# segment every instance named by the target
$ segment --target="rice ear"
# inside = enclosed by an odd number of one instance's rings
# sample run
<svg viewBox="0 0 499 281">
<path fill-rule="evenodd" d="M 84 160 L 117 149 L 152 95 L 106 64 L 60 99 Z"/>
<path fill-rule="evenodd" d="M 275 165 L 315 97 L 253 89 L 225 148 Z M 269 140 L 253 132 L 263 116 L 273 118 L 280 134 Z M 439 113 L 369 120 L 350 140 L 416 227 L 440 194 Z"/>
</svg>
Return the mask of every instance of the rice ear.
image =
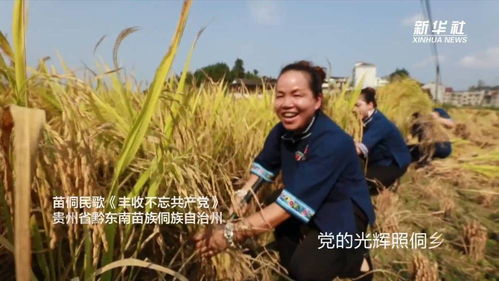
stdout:
<svg viewBox="0 0 499 281">
<path fill-rule="evenodd" d="M 99 46 L 105 38 L 106 36 L 107 35 L 103 35 L 98 41 L 94 47 L 93 49 L 93 53 L 95 56 L 96 52 L 96 51 Z"/>
<path fill-rule="evenodd" d="M 131 34 L 139 30 L 139 28 L 137 27 L 130 27 L 121 31 L 116 40 L 113 49 L 113 60 L 115 68 L 115 69 L 119 69 L 120 68 L 118 62 L 118 51 L 121 44 L 124 39 Z M 99 41 L 94 49 L 95 50 L 100 42 L 104 39 L 104 35 Z"/>
</svg>

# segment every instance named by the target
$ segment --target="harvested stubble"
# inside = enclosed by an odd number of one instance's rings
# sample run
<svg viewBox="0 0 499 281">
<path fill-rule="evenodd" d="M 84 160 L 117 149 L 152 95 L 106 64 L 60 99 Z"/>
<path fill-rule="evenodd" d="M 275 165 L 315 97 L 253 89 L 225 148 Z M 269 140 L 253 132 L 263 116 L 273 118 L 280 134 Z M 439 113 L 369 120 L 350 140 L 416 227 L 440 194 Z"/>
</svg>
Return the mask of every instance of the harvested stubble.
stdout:
<svg viewBox="0 0 499 281">
<path fill-rule="evenodd" d="M 393 233 L 399 231 L 400 209 L 401 206 L 399 200 L 399 196 L 391 191 L 387 190 L 382 190 L 378 196 L 374 198 L 374 202 L 376 213 L 376 220 L 377 231 L 384 233 Z"/>
<path fill-rule="evenodd" d="M 478 261 L 484 257 L 487 238 L 487 231 L 485 227 L 481 225 L 476 221 L 474 220 L 463 226 L 463 230 L 462 235 L 464 243 L 464 249 L 466 254 L 471 257 L 474 261 Z"/>
<path fill-rule="evenodd" d="M 412 281 L 436 281 L 440 280 L 438 272 L 438 265 L 430 260 L 423 254 L 421 252 L 417 252 L 413 255 L 412 266 L 412 270 L 413 274 Z"/>
</svg>

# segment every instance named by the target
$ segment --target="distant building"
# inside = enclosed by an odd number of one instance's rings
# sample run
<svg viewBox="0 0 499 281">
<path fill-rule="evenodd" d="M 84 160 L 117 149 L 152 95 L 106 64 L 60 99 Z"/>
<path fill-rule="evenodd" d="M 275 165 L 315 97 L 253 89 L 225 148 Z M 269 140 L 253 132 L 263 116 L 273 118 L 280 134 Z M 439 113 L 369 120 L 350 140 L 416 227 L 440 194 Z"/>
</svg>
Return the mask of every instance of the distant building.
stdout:
<svg viewBox="0 0 499 281">
<path fill-rule="evenodd" d="M 452 104 L 458 106 L 481 106 L 483 102 L 485 94 L 485 90 L 480 90 L 482 91 L 459 91 L 453 92 L 451 97 L 450 100 L 450 104 Z"/>
<path fill-rule="evenodd" d="M 359 62 L 357 63 L 356 63 L 353 69 L 353 77 L 354 87 L 358 87 L 362 80 L 362 83 L 361 88 L 367 87 L 371 87 L 375 88 L 378 87 L 377 79 L 376 74 L 376 66 L 373 64 L 363 62 Z"/>
<path fill-rule="evenodd" d="M 263 77 L 260 79 L 256 79 L 238 78 L 233 80 L 229 85 L 230 91 L 238 93 L 254 93 L 261 92 L 262 88 L 270 89 L 276 86 L 277 79 L 267 77 Z"/>
<path fill-rule="evenodd" d="M 483 106 L 494 107 L 499 107 L 499 90 L 490 90 L 485 92 L 482 103 Z"/>
<path fill-rule="evenodd" d="M 385 86 L 385 85 L 389 84 L 389 80 L 385 78 L 381 77 L 377 77 L 376 79 L 376 83 L 377 87 Z"/>
<path fill-rule="evenodd" d="M 349 77 L 332 76 L 328 78 L 327 78 L 325 82 L 322 85 L 322 89 L 325 90 L 334 89 L 338 89 L 340 92 L 349 87 Z"/>
<path fill-rule="evenodd" d="M 442 103 L 444 102 L 444 99 L 446 88 L 444 85 L 440 84 L 437 86 L 435 82 L 431 82 L 422 86 L 422 88 L 429 91 L 433 100 L 437 102 Z"/>
<path fill-rule="evenodd" d="M 262 81 L 259 79 L 253 79 L 237 78 L 232 81 L 229 86 L 232 91 L 241 92 L 253 92 L 262 87 Z"/>
<path fill-rule="evenodd" d="M 478 106 L 495 107 L 499 107 L 499 90 L 486 90 L 464 91 L 458 91 L 454 92 L 452 88 L 448 87 L 445 90 L 443 97 L 443 103 L 450 104 L 456 106 Z"/>
<path fill-rule="evenodd" d="M 451 102 L 452 95 L 454 91 L 452 87 L 446 87 L 443 96 L 442 103 L 445 103 L 450 104 Z"/>
<path fill-rule="evenodd" d="M 360 86 L 359 85 L 362 80 L 362 85 L 360 85 L 361 88 L 370 87 L 377 88 L 388 84 L 389 80 L 385 78 L 381 77 L 377 77 L 377 69 L 375 65 L 370 63 L 363 62 L 359 62 L 354 65 L 353 71 L 353 76 L 352 78 L 354 87 Z"/>
</svg>

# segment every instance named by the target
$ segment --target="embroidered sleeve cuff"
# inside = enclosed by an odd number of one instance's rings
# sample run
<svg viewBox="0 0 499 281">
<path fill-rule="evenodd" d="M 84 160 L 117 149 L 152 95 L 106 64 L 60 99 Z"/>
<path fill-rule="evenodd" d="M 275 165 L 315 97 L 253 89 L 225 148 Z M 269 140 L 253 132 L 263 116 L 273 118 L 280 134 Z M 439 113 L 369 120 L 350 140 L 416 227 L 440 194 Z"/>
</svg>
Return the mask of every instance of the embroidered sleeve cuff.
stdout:
<svg viewBox="0 0 499 281">
<path fill-rule="evenodd" d="M 273 178 L 275 177 L 274 173 L 271 172 L 267 170 L 262 166 L 259 164 L 255 162 L 252 165 L 251 169 L 251 173 L 252 173 L 262 178 L 266 181 L 268 182 L 272 182 Z"/>
<path fill-rule="evenodd" d="M 366 145 L 362 143 L 359 143 L 359 147 L 363 155 L 366 157 L 368 156 L 368 149 Z"/>
<path fill-rule="evenodd" d="M 276 203 L 280 206 L 286 210 L 291 214 L 306 223 L 307 223 L 316 212 L 310 207 L 302 201 L 286 190 L 283 190 L 279 197 L 277 198 Z"/>
</svg>

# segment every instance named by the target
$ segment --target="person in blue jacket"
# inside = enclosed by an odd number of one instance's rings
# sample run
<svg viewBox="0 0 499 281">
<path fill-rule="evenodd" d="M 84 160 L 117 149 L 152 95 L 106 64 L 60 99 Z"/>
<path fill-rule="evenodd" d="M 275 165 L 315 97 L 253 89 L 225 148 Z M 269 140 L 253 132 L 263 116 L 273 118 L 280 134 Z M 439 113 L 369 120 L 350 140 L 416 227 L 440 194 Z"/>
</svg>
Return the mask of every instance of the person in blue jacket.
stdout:
<svg viewBox="0 0 499 281">
<path fill-rule="evenodd" d="M 200 232 L 194 236 L 197 249 L 203 256 L 212 256 L 237 242 L 275 228 L 275 243 L 280 255 L 280 261 L 294 280 L 332 280 L 336 277 L 361 277 L 356 280 L 372 280 L 372 265 L 366 248 L 362 245 L 352 243 L 341 248 L 321 243 L 320 235 L 334 236 L 348 234 L 355 238 L 365 232 L 368 224 L 374 224 L 375 216 L 368 189 L 355 149 L 355 145 L 351 137 L 321 111 L 322 99 L 322 82 L 326 74 L 321 68 L 313 67 L 309 62 L 301 61 L 286 66 L 282 69 L 277 82 L 274 109 L 280 121 L 269 133 L 262 149 L 252 164 L 251 176 L 243 189 L 247 189 L 260 177 L 270 181 L 281 171 L 284 188 L 275 201 L 257 212 L 236 222 L 229 221 L 224 225 L 211 232 Z"/>
<path fill-rule="evenodd" d="M 407 145 L 411 153 L 412 162 L 417 162 L 418 168 L 429 164 L 432 159 L 437 158 L 443 159 L 449 157 L 452 152 L 452 147 L 447 135 L 443 132 L 439 132 L 430 128 L 430 126 L 434 126 L 433 122 L 447 129 L 452 129 L 456 126 L 448 113 L 442 108 L 434 108 L 432 113 L 430 122 L 426 122 L 424 118 L 421 118 L 420 114 L 418 113 L 413 114 L 415 121 L 411 129 L 411 134 L 417 138 L 420 144 L 412 145 Z"/>
<path fill-rule="evenodd" d="M 357 152 L 367 163 L 366 177 L 370 185 L 372 194 L 376 194 L 380 189 L 389 187 L 406 172 L 407 168 L 411 161 L 411 156 L 406 144 L 400 132 L 396 126 L 377 109 L 376 94 L 375 89 L 369 87 L 362 89 L 358 100 L 354 106 L 363 123 L 363 134 L 362 141 L 356 144 Z"/>
</svg>

